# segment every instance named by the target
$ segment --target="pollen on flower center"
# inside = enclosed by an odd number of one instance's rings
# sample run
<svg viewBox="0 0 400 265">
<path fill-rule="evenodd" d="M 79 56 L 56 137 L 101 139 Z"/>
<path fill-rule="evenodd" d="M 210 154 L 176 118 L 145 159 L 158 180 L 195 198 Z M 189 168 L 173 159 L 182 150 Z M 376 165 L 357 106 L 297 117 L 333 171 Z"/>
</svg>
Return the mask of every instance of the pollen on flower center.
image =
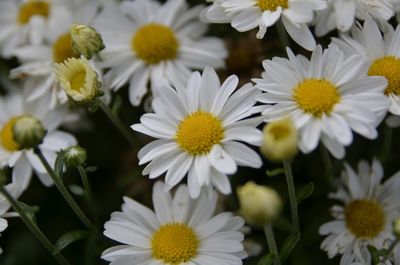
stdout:
<svg viewBox="0 0 400 265">
<path fill-rule="evenodd" d="M 385 216 L 382 208 L 377 202 L 372 200 L 363 199 L 361 200 L 353 200 L 350 204 L 346 206 L 345 210 L 346 226 L 356 237 L 361 238 L 373 238 L 379 234 L 383 230 L 385 221 Z"/>
<path fill-rule="evenodd" d="M 214 144 L 218 144 L 222 140 L 224 135 L 224 130 L 221 121 L 216 117 L 210 113 L 202 111 L 198 111 L 189 115 L 178 125 L 178 129 L 176 135 L 176 140 L 179 146 L 190 154 L 195 155 L 205 154 L 211 151 Z"/>
<path fill-rule="evenodd" d="M 283 9 L 288 8 L 288 0 L 258 0 L 256 5 L 260 7 L 262 11 L 272 11 L 272 12 L 276 11 L 278 7 L 281 7 Z"/>
<path fill-rule="evenodd" d="M 79 92 L 80 92 L 81 88 L 85 86 L 86 80 L 86 72 L 83 68 L 83 70 L 75 74 L 71 79 L 71 89 L 76 91 Z"/>
<path fill-rule="evenodd" d="M 367 75 L 374 76 L 382 76 L 386 78 L 388 82 L 388 84 L 384 92 L 385 95 L 395 94 L 396 95 L 400 95 L 400 58 L 393 56 L 385 56 L 374 61 L 370 67 Z"/>
<path fill-rule="evenodd" d="M 54 42 L 53 47 L 53 61 L 56 63 L 61 63 L 65 61 L 66 59 L 71 58 L 79 58 L 79 55 L 73 52 L 72 47 L 72 40 L 70 34 L 71 33 L 67 33 L 62 35 Z"/>
<path fill-rule="evenodd" d="M 307 79 L 302 82 L 294 89 L 293 96 L 298 106 L 302 109 L 307 113 L 311 114 L 315 117 L 319 117 L 323 114 L 329 115 L 332 110 L 336 104 L 340 101 L 340 95 L 337 88 L 330 81 L 323 79 Z"/>
<path fill-rule="evenodd" d="M 166 264 L 173 265 L 178 265 L 187 262 L 192 258 L 196 256 L 199 245 L 199 241 L 197 236 L 193 229 L 183 223 L 169 223 L 161 226 L 153 235 L 151 241 L 152 254 L 154 258 L 161 260 Z"/>
<path fill-rule="evenodd" d="M 142 59 L 145 63 L 150 64 L 156 64 L 162 61 L 166 60 L 170 60 L 176 58 L 178 50 L 179 44 L 177 39 L 173 30 L 166 26 L 159 24 L 154 23 L 150 23 L 139 28 L 135 34 L 132 39 L 132 49 L 136 54 L 138 58 Z"/>
<path fill-rule="evenodd" d="M 31 17 L 36 15 L 48 18 L 49 14 L 49 11 L 50 7 L 48 2 L 46 1 L 38 1 L 32 0 L 20 5 L 18 16 L 18 23 L 22 25 L 28 23 Z"/>
<path fill-rule="evenodd" d="M 20 117 L 13 117 L 5 124 L 1 130 L 1 145 L 8 151 L 13 152 L 21 149 L 18 143 L 14 140 L 14 136 L 13 129 L 14 125 L 18 119 Z"/>
</svg>

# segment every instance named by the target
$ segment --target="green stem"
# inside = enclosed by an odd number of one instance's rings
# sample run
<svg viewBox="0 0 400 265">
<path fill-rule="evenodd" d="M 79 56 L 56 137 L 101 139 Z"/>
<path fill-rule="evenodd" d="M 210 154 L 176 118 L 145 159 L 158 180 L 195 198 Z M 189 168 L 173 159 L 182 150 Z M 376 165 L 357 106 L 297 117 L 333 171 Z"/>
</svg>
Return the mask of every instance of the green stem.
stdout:
<svg viewBox="0 0 400 265">
<path fill-rule="evenodd" d="M 393 251 L 396 245 L 400 242 L 400 238 L 396 238 L 396 240 L 392 242 L 388 249 L 387 254 L 383 259 L 382 262 L 383 263 L 388 259 L 390 255 Z"/>
<path fill-rule="evenodd" d="M 92 192 L 85 169 L 81 166 L 79 166 L 81 165 L 77 166 L 78 171 L 81 177 L 82 183 L 84 188 L 85 196 L 88 206 L 92 211 L 93 218 L 95 219 L 95 223 L 98 223 L 96 211 L 96 205 L 94 202 Z"/>
<path fill-rule="evenodd" d="M 55 173 L 53 169 L 49 164 L 48 162 L 39 148 L 35 148 L 34 150 L 37 155 L 46 169 L 46 170 L 52 179 L 58 189 L 64 198 L 71 208 L 81 221 L 92 233 L 96 235 L 101 236 L 99 232 L 95 226 L 93 225 L 89 219 L 81 209 L 70 194 L 65 186 L 58 176 Z"/>
<path fill-rule="evenodd" d="M 325 176 L 326 180 L 330 181 L 332 179 L 333 175 L 333 168 L 329 153 L 325 146 L 321 144 L 320 146 L 321 154 L 323 161 L 323 162 L 325 169 Z"/>
<path fill-rule="evenodd" d="M 272 226 L 271 224 L 268 224 L 263 227 L 267 241 L 268 246 L 271 253 L 273 253 L 274 259 L 274 265 L 280 265 L 280 262 L 279 255 L 275 238 Z"/>
<path fill-rule="evenodd" d="M 132 134 L 127 128 L 116 115 L 113 114 L 111 110 L 103 101 L 99 100 L 98 101 L 99 107 L 100 107 L 109 119 L 115 126 L 129 143 L 130 143 L 131 146 L 135 146 L 135 142 Z"/>
<path fill-rule="evenodd" d="M 390 152 L 392 141 L 393 129 L 385 123 L 384 133 L 383 144 L 381 152 L 380 157 L 381 162 L 384 163 L 386 162 L 390 154 Z"/>
<path fill-rule="evenodd" d="M 286 179 L 289 196 L 290 205 L 291 209 L 292 221 L 293 232 L 299 232 L 299 221 L 297 203 L 295 188 L 291 164 L 289 161 L 284 161 L 283 163 Z"/>
<path fill-rule="evenodd" d="M 36 237 L 41 243 L 48 252 L 57 260 L 59 264 L 64 265 L 70 265 L 70 264 L 64 257 L 61 253 L 54 254 L 54 246 L 48 239 L 34 222 L 30 219 L 19 205 L 18 203 L 14 198 L 4 187 L 5 186 L 0 186 L 0 191 L 6 198 L 10 203 L 13 209 L 18 213 L 22 220 L 29 229 Z"/>
<path fill-rule="evenodd" d="M 282 19 L 279 19 L 276 23 L 277 30 L 280 42 L 282 46 L 284 53 L 286 53 L 286 47 L 290 47 L 288 36 L 285 28 L 284 27 L 283 22 L 282 24 Z"/>
</svg>

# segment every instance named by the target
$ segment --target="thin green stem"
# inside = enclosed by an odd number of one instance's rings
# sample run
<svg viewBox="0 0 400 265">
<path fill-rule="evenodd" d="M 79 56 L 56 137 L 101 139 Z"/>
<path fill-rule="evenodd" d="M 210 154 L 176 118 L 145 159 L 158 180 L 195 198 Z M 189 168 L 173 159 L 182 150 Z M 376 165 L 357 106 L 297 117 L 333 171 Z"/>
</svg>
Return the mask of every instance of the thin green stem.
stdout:
<svg viewBox="0 0 400 265">
<path fill-rule="evenodd" d="M 290 208 L 291 208 L 292 222 L 293 232 L 299 232 L 299 219 L 298 212 L 296 195 L 291 164 L 289 161 L 284 161 L 283 163 L 286 179 L 289 196 Z"/>
<path fill-rule="evenodd" d="M 320 146 L 321 154 L 325 170 L 325 178 L 329 181 L 332 179 L 333 175 L 333 168 L 329 153 L 325 146 L 321 144 Z"/>
<path fill-rule="evenodd" d="M 290 45 L 287 33 L 285 29 L 281 19 L 279 19 L 276 23 L 277 30 L 280 42 L 282 46 L 284 53 L 286 53 L 286 47 L 290 47 Z"/>
<path fill-rule="evenodd" d="M 387 255 L 383 258 L 382 263 L 386 263 L 385 262 L 389 257 L 390 255 L 393 251 L 396 246 L 400 241 L 400 238 L 396 238 L 396 240 L 392 242 L 387 251 Z"/>
<path fill-rule="evenodd" d="M 274 265 L 280 265 L 280 260 L 276 242 L 272 226 L 271 224 L 268 224 L 263 227 L 267 241 L 268 246 L 271 253 L 273 253 L 274 257 Z"/>
<path fill-rule="evenodd" d="M 14 198 L 4 187 L 5 186 L 0 186 L 0 191 L 6 198 L 10 203 L 13 209 L 18 213 L 22 220 L 29 229 L 36 237 L 41 243 L 48 252 L 57 260 L 59 264 L 64 265 L 70 265 L 70 264 L 61 253 L 54 254 L 54 246 L 35 223 L 30 219 Z"/>
<path fill-rule="evenodd" d="M 117 116 L 113 114 L 111 110 L 103 101 L 99 100 L 98 101 L 99 106 L 110 120 L 120 132 L 124 137 L 130 144 L 131 146 L 135 146 L 136 145 L 132 134 L 128 129 L 129 128 L 125 126 Z"/>
<path fill-rule="evenodd" d="M 77 166 L 78 171 L 81 177 L 82 183 L 84 188 L 85 196 L 85 197 L 87 201 L 88 207 L 92 210 L 92 214 L 96 224 L 98 221 L 96 210 L 96 205 L 93 198 L 92 192 L 85 169 L 81 166 L 79 166 L 81 165 Z"/>
<path fill-rule="evenodd" d="M 380 157 L 381 162 L 384 163 L 386 162 L 390 154 L 390 151 L 392 143 L 392 139 L 393 131 L 392 127 L 391 127 L 386 124 L 385 124 L 383 137 L 383 143 L 381 152 Z"/>
<path fill-rule="evenodd" d="M 52 179 L 61 194 L 74 212 L 85 226 L 95 235 L 101 236 L 99 232 L 95 226 L 93 225 L 89 219 L 81 209 L 70 194 L 65 186 L 61 180 L 55 173 L 53 169 L 49 164 L 48 162 L 39 148 L 35 148 L 34 150 L 37 155 L 46 169 L 46 170 Z"/>
</svg>

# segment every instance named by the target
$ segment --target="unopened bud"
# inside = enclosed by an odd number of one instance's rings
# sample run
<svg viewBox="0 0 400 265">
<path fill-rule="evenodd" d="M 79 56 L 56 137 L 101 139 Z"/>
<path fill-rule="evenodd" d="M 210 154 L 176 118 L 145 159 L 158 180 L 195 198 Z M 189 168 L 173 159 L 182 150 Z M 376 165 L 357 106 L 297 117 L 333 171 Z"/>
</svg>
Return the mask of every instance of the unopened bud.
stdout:
<svg viewBox="0 0 400 265">
<path fill-rule="evenodd" d="M 67 167 L 74 167 L 81 166 L 85 164 L 87 158 L 87 154 L 85 149 L 79 146 L 72 146 L 68 148 L 67 148 L 64 153 L 64 160 Z"/>
<path fill-rule="evenodd" d="M 105 48 L 101 35 L 93 28 L 89 26 L 85 25 L 80 25 L 74 24 L 72 27 L 70 32 L 72 41 L 72 48 L 75 53 L 80 54 L 84 56 L 88 59 L 99 52 Z"/>
<path fill-rule="evenodd" d="M 14 139 L 21 149 L 28 149 L 33 148 L 39 145 L 42 141 L 46 133 L 41 121 L 32 116 L 28 115 L 24 115 L 17 118 L 13 126 L 13 133 Z"/>
</svg>

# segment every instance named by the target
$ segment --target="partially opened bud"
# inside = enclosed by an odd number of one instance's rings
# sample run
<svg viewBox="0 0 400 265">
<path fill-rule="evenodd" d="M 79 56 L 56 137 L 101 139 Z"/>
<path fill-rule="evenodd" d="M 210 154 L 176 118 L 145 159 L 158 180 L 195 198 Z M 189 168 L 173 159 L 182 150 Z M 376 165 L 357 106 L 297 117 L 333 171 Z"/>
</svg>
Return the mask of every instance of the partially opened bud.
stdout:
<svg viewBox="0 0 400 265">
<path fill-rule="evenodd" d="M 263 226 L 269 223 L 279 216 L 282 208 L 282 202 L 280 197 L 276 191 L 272 188 L 255 184 L 256 183 L 249 181 L 244 186 L 238 187 L 237 192 L 239 200 L 240 206 L 240 213 L 246 220 L 250 224 L 254 225 Z"/>
<path fill-rule="evenodd" d="M 87 154 L 85 149 L 79 146 L 71 146 L 65 150 L 64 156 L 64 160 L 67 167 L 74 167 L 81 166 L 85 164 L 87 158 Z"/>
<path fill-rule="evenodd" d="M 285 119 L 274 122 L 272 122 L 266 125 L 263 130 L 263 141 L 261 147 L 261 151 L 263 155 L 267 158 L 272 161 L 282 161 L 291 159 L 297 152 L 298 138 L 297 134 L 297 130 L 293 123 L 290 119 Z"/>
<path fill-rule="evenodd" d="M 29 115 L 23 115 L 16 119 L 12 129 L 13 131 L 13 136 L 15 141 L 21 149 L 28 149 L 33 148 L 39 145 L 42 141 L 46 133 L 46 132 L 40 120 L 36 119 L 36 118 Z"/>
<path fill-rule="evenodd" d="M 93 28 L 89 26 L 85 25 L 80 25 L 74 24 L 72 27 L 70 32 L 72 41 L 72 48 L 75 53 L 80 54 L 84 56 L 89 59 L 95 54 L 96 54 L 105 48 L 101 35 Z"/>
</svg>

